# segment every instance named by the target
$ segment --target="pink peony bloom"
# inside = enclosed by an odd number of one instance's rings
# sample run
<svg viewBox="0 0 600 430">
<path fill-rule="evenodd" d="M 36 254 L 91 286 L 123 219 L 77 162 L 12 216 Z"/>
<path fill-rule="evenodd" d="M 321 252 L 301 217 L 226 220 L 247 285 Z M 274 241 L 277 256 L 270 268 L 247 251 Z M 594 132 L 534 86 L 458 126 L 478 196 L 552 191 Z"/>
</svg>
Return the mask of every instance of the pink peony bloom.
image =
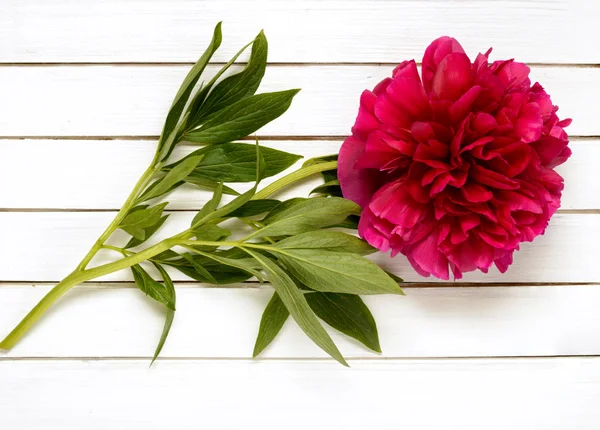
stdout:
<svg viewBox="0 0 600 430">
<path fill-rule="evenodd" d="M 489 52 L 480 55 L 472 62 L 455 39 L 441 36 L 425 50 L 420 78 L 415 61 L 405 61 L 396 67 L 391 78 L 386 78 L 371 91 L 362 92 L 358 115 L 350 137 L 346 139 L 339 153 L 338 175 L 344 196 L 363 207 L 358 234 L 381 251 L 404 254 L 418 273 L 449 280 L 449 269 L 457 280 L 466 272 L 478 269 L 487 272 L 492 263 L 505 273 L 522 241 L 530 241 L 545 231 L 550 218 L 560 206 L 563 178 L 552 169 L 567 160 L 571 153 L 565 128 L 572 121 L 559 119 L 549 96 L 538 83 L 531 85 L 528 66 L 511 60 L 488 63 Z"/>
</svg>

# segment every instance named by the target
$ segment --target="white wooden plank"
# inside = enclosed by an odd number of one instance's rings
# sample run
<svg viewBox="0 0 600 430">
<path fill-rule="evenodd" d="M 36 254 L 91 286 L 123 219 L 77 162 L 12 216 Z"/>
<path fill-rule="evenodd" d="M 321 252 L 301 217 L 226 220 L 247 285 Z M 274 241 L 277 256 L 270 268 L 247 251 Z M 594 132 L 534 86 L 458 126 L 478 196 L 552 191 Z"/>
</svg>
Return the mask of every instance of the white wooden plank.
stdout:
<svg viewBox="0 0 600 430">
<path fill-rule="evenodd" d="M 190 66 L 93 66 L 83 67 L 14 67 L 0 68 L 0 136 L 137 136 L 158 135 L 173 97 Z M 261 130 L 259 135 L 302 136 L 344 136 L 349 134 L 357 113 L 360 93 L 367 88 L 372 89 L 380 80 L 391 74 L 393 66 L 274 66 L 267 68 L 261 91 L 272 91 L 293 88 L 302 88 L 287 113 Z M 552 96 L 554 103 L 560 106 L 560 115 L 576 119 L 568 129 L 570 135 L 600 135 L 600 125 L 596 117 L 596 106 L 600 96 L 600 68 L 534 67 L 532 71 L 532 78 L 541 82 Z M 210 67 L 210 74 L 217 69 Z"/>
<path fill-rule="evenodd" d="M 111 212 L 55 213 L 9 213 L 0 213 L 0 235 L 2 242 L 0 249 L 0 281 L 56 281 L 69 274 L 115 215 Z M 495 269 L 491 269 L 489 275 L 474 272 L 466 274 L 462 282 L 546 282 L 550 283 L 579 282 L 600 282 L 600 272 L 597 263 L 597 257 L 600 253 L 600 214 L 557 214 L 553 218 L 545 235 L 537 238 L 533 243 L 524 243 L 520 252 L 515 253 L 515 261 L 506 274 L 501 274 Z M 377 254 L 373 257 L 385 268 L 394 272 L 408 281 L 426 281 L 413 271 L 402 255 L 391 260 L 387 255 Z M 193 216 L 193 212 L 179 212 L 172 215 L 156 238 L 176 234 L 186 229 Z M 129 272 L 119 272 L 106 277 L 101 280 L 131 280 Z M 125 243 L 126 235 L 118 230 L 114 237 L 115 243 Z M 98 254 L 97 264 L 108 261 L 112 254 Z M 179 274 L 173 274 L 178 279 L 185 279 Z"/>
<path fill-rule="evenodd" d="M 285 429 L 294 430 L 334 428 L 391 430 L 401 428 L 416 430 L 444 429 L 453 430 L 531 430 L 589 430 L 597 428 L 600 412 L 597 403 L 600 393 L 600 358 L 563 359 L 403 360 L 351 362 L 353 369 L 346 369 L 335 363 L 302 361 L 257 363 L 245 361 L 159 361 L 149 370 L 147 361 L 28 361 L 0 363 L 0 374 L 3 388 L 0 392 L 0 411 L 4 428 L 35 430 L 118 430 L 206 429 L 225 430 L 250 429 L 273 430 Z"/>
<path fill-rule="evenodd" d="M 217 2 L 204 2 L 181 0 L 102 0 L 48 0 L 42 1 L 4 0 L 0 8 L 0 62 L 119 62 L 195 61 L 206 45 L 216 22 L 224 20 L 224 48 L 217 58 L 225 60 L 263 28 L 269 37 L 271 62 L 396 62 L 406 58 L 421 58 L 425 47 L 439 35 L 448 34 L 458 38 L 470 53 L 483 52 L 492 45 L 500 57 L 516 57 L 530 62 L 559 63 L 596 63 L 600 61 L 600 34 L 596 19 L 600 11 L 597 2 L 584 0 L 462 1 L 366 1 L 325 1 L 261 0 L 249 2 L 240 0 L 221 0 Z"/>
<path fill-rule="evenodd" d="M 434 288 L 406 288 L 406 296 L 375 296 L 363 297 L 377 321 L 383 354 L 379 357 L 356 342 L 330 329 L 333 339 L 347 358 L 387 358 L 591 355 L 600 355 L 600 319 L 596 306 L 600 299 L 600 286 L 530 286 L 526 287 Z M 130 284 L 103 285 L 84 286 L 71 291 L 14 349 L 1 357 L 151 357 L 161 333 L 164 322 L 164 310 Z M 250 358 L 262 312 L 272 294 L 272 288 L 267 286 L 251 288 L 205 288 L 186 283 L 177 286 L 177 310 L 174 325 L 160 357 L 169 358 Z M 0 286 L 0 336 L 6 335 L 51 287 L 47 285 L 4 284 Z M 309 340 L 291 319 L 271 346 L 263 353 L 262 358 L 327 358 L 325 354 Z"/>
<path fill-rule="evenodd" d="M 0 140 L 0 159 L 9 161 L 0 170 L 0 183 L 12 185 L 0 188 L 0 207 L 18 209 L 36 208 L 81 209 L 119 209 L 131 189 L 154 155 L 156 141 L 144 141 Z M 569 161 L 557 169 L 564 178 L 566 186 L 562 201 L 562 209 L 600 209 L 600 174 L 597 167 L 597 161 L 600 157 L 600 140 L 570 142 L 574 154 Z M 261 144 L 269 147 L 303 155 L 304 159 L 338 152 L 342 141 L 266 141 Z M 183 187 L 168 196 L 171 209 L 200 209 L 209 197 L 208 193 L 203 193 L 192 187 Z M 281 196 L 305 196 L 320 179 L 315 176 L 315 180 L 307 181 L 291 189 Z M 175 157 L 191 152 L 196 147 L 182 146 Z M 245 191 L 249 184 L 239 184 L 233 186 Z M 298 169 L 304 160 L 288 170 Z"/>
</svg>

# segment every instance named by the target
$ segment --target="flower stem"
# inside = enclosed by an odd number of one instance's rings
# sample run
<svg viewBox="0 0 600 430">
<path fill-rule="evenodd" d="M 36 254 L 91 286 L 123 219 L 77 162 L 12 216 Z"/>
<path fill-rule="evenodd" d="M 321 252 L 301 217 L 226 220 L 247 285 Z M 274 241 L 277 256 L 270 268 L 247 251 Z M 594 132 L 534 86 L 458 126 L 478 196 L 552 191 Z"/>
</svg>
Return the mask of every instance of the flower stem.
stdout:
<svg viewBox="0 0 600 430">
<path fill-rule="evenodd" d="M 75 271 L 65 278 L 48 292 L 44 297 L 6 337 L 0 344 L 0 349 L 8 350 L 14 346 L 22 337 L 61 296 L 75 286 L 84 282 L 127 268 L 151 258 L 158 254 L 167 250 L 177 243 L 172 239 L 166 239 L 157 244 L 138 253 L 127 257 L 120 260 L 90 269 L 79 271 Z"/>
<path fill-rule="evenodd" d="M 264 199 L 295 182 L 321 172 L 337 169 L 337 161 L 332 161 L 330 162 L 316 164 L 304 167 L 285 176 L 275 181 L 258 192 L 253 196 L 252 200 Z"/>
<path fill-rule="evenodd" d="M 143 190 L 154 175 L 161 166 L 156 166 L 152 163 L 137 182 L 129 196 L 113 220 L 98 239 L 77 267 L 75 272 L 84 270 L 97 253 L 102 247 L 104 243 L 117 228 L 121 222 L 127 215 L 129 211 L 134 205 L 139 193 Z"/>
<path fill-rule="evenodd" d="M 63 295 L 72 288 L 81 283 L 130 266 L 138 263 L 134 257 L 143 253 L 137 254 L 109 264 L 86 270 L 87 266 L 100 249 L 104 247 L 117 250 L 123 254 L 120 249 L 105 244 L 106 241 L 117 228 L 129 211 L 135 204 L 140 192 L 144 190 L 155 174 L 163 166 L 157 163 L 155 158 L 136 184 L 120 210 L 113 220 L 97 240 L 74 271 L 55 286 L 26 316 L 0 344 L 0 349 L 8 350 L 13 347 L 40 317 Z M 160 245 L 159 249 L 153 256 L 167 249 L 162 249 L 164 241 L 145 251 L 153 250 Z M 143 257 L 140 262 L 150 257 Z"/>
<path fill-rule="evenodd" d="M 129 211 L 136 203 L 138 197 L 162 166 L 155 157 L 149 168 L 143 174 L 128 197 L 123 206 L 74 271 L 55 286 L 45 296 L 0 343 L 0 349 L 7 350 L 13 347 L 56 301 L 72 288 L 77 285 L 117 271 L 125 269 L 149 259 L 177 245 L 188 246 L 198 245 L 227 246 L 242 248 L 270 249 L 269 246 L 257 244 L 238 242 L 211 242 L 186 240 L 193 237 L 193 232 L 187 230 L 160 242 L 155 245 L 137 253 L 130 253 L 120 248 L 108 245 L 104 243 L 118 227 Z M 266 198 L 295 182 L 324 171 L 337 169 L 337 162 L 333 161 L 304 167 L 277 180 L 254 195 L 253 200 Z M 88 269 L 85 269 L 97 253 L 102 248 L 114 250 L 123 254 L 124 258 L 117 261 Z"/>
</svg>

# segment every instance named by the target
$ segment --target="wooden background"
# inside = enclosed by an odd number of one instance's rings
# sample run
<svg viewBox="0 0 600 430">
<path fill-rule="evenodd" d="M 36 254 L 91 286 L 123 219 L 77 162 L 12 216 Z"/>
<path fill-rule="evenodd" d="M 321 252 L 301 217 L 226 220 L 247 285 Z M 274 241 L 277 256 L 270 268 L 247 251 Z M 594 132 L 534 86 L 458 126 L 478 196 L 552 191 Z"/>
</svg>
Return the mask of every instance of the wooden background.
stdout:
<svg viewBox="0 0 600 430">
<path fill-rule="evenodd" d="M 600 425 L 600 131 L 598 104 L 600 97 L 600 4 L 595 0 L 437 0 L 251 1 L 215 0 L 1 0 L 0 13 L 0 333 L 5 334 L 60 279 L 69 273 L 112 217 L 151 158 L 164 116 L 184 75 L 208 42 L 215 22 L 224 20 L 224 44 L 215 61 L 224 62 L 263 27 L 270 42 L 269 66 L 262 89 L 303 88 L 288 113 L 259 132 L 263 144 L 310 156 L 336 152 L 355 119 L 360 92 L 389 74 L 396 63 L 409 58 L 420 60 L 427 44 L 443 33 L 458 38 L 471 57 L 493 45 L 493 59 L 514 57 L 531 65 L 533 78 L 545 85 L 564 117 L 572 117 L 572 158 L 559 169 L 566 183 L 562 207 L 545 235 L 522 247 L 508 273 L 470 274 L 458 283 L 437 283 L 417 276 L 402 258 L 378 260 L 407 280 L 406 297 L 367 297 L 378 323 L 384 354 L 373 355 L 351 340 L 332 334 L 353 368 L 347 370 L 326 357 L 290 321 L 260 361 L 249 359 L 262 310 L 271 295 L 270 287 L 209 288 L 177 277 L 178 312 L 161 359 L 147 368 L 163 323 L 162 310 L 131 285 L 128 273 L 119 273 L 72 290 L 14 350 L 0 356 L 0 429 L 143 429 L 562 429 L 598 429 Z M 184 225 L 208 197 L 186 188 L 172 195 L 170 208 L 176 212 L 167 233 Z M 308 182 L 297 194 L 311 189 Z"/>
</svg>

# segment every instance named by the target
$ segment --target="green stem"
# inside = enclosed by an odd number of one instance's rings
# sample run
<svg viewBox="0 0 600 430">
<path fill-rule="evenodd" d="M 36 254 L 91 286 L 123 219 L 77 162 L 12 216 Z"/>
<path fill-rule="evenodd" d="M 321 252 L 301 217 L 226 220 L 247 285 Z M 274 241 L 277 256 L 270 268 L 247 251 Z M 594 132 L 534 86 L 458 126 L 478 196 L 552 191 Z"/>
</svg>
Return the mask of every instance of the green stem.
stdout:
<svg viewBox="0 0 600 430">
<path fill-rule="evenodd" d="M 82 271 L 75 271 L 64 279 L 49 291 L 46 295 L 5 338 L 0 344 L 0 349 L 8 350 L 14 346 L 22 337 L 59 298 L 75 286 L 82 283 L 132 266 L 147 260 L 162 252 L 166 251 L 178 243 L 172 239 L 167 239 L 147 249 L 117 261 Z"/>
<path fill-rule="evenodd" d="M 101 246 L 101 249 L 106 249 L 111 250 L 117 252 L 125 257 L 126 257 L 135 253 L 122 248 L 105 244 Z"/>
<path fill-rule="evenodd" d="M 153 162 L 138 181 L 122 207 L 113 220 L 97 240 L 83 259 L 76 268 L 75 273 L 84 270 L 100 249 L 101 249 L 105 242 L 117 228 L 121 222 L 127 215 L 129 211 L 134 205 L 139 193 L 143 190 L 154 175 L 161 167 L 160 165 L 155 166 Z"/>
<path fill-rule="evenodd" d="M 178 240 L 175 245 L 188 246 L 225 246 L 242 248 L 246 247 L 266 250 L 274 249 L 271 246 L 252 243 L 246 243 L 235 241 L 209 241 L 187 240 Z"/>
<path fill-rule="evenodd" d="M 250 243 L 234 242 L 216 242 L 187 240 L 193 237 L 193 232 L 187 230 L 178 234 L 140 252 L 132 254 L 120 248 L 111 246 L 104 243 L 117 228 L 129 211 L 135 204 L 140 192 L 144 190 L 155 174 L 162 166 L 161 162 L 157 164 L 158 153 L 150 166 L 138 181 L 121 209 L 74 271 L 55 286 L 46 295 L 0 343 L 0 349 L 8 350 L 14 346 L 25 334 L 58 299 L 76 285 L 133 266 L 149 259 L 177 245 L 188 245 L 229 246 L 243 248 L 272 249 L 268 246 Z M 297 181 L 321 172 L 338 168 L 336 161 L 317 164 L 302 168 L 283 177 L 264 188 L 253 196 L 254 200 L 266 198 Z M 101 248 L 111 249 L 126 255 L 123 259 L 89 269 L 85 268 Z"/>
<path fill-rule="evenodd" d="M 275 181 L 256 193 L 250 200 L 256 200 L 268 198 L 273 194 L 297 181 L 304 179 L 313 175 L 325 171 L 337 169 L 337 161 L 333 161 L 331 162 L 321 163 L 301 168 Z M 175 239 L 186 240 L 191 238 L 195 235 L 190 228 L 173 237 Z M 228 219 L 227 217 L 223 218 L 220 218 L 209 221 L 210 224 L 218 224 Z"/>
<path fill-rule="evenodd" d="M 138 181 L 122 207 L 113 220 L 97 240 L 74 271 L 55 286 L 26 316 L 0 344 L 0 349 L 11 349 L 33 325 L 59 298 L 76 285 L 133 265 L 166 250 L 164 243 L 171 243 L 166 240 L 140 253 L 125 258 L 116 262 L 86 270 L 87 266 L 102 247 L 115 250 L 126 256 L 123 249 L 103 244 L 116 229 L 120 223 L 135 204 L 140 192 L 145 188 L 162 165 L 157 163 L 156 156 L 151 164 Z"/>
<path fill-rule="evenodd" d="M 337 168 L 337 161 L 333 161 L 329 162 L 316 164 L 302 168 L 287 175 L 275 181 L 258 192 L 253 196 L 252 200 L 265 199 L 283 188 L 284 188 L 299 180 L 303 179 L 318 173 L 330 170 L 333 170 Z"/>
</svg>

